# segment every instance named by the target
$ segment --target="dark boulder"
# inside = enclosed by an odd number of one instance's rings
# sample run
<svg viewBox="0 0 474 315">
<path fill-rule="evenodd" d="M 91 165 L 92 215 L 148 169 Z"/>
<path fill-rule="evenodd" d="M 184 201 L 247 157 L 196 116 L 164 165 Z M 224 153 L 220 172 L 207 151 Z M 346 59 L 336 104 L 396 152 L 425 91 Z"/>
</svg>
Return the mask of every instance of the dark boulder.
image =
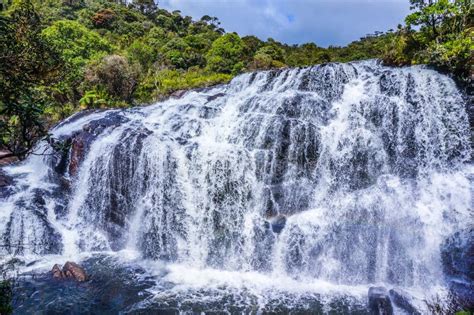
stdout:
<svg viewBox="0 0 474 315">
<path fill-rule="evenodd" d="M 281 232 L 285 226 L 286 222 L 286 217 L 283 215 L 278 215 L 270 220 L 272 231 L 277 234 Z"/>
<path fill-rule="evenodd" d="M 421 312 L 418 311 L 414 305 L 414 299 L 411 295 L 404 291 L 400 289 L 390 289 L 389 294 L 390 298 L 394 305 L 395 305 L 401 309 L 409 314 L 414 315 L 421 315 Z"/>
<path fill-rule="evenodd" d="M 12 192 L 13 178 L 8 175 L 1 169 L 0 170 L 0 198 L 4 198 L 10 195 Z"/>
<path fill-rule="evenodd" d="M 89 149 L 93 141 L 107 128 L 112 127 L 116 127 L 129 120 L 115 111 L 100 119 L 92 121 L 82 127 L 84 128 L 72 136 L 71 142 L 69 164 L 68 170 L 71 176 L 75 176 Z"/>
<path fill-rule="evenodd" d="M 470 282 L 461 281 L 454 279 L 449 283 L 450 293 L 452 298 L 452 302 L 457 309 L 474 310 L 474 282 Z"/>
<path fill-rule="evenodd" d="M 210 102 L 218 98 L 225 96 L 227 94 L 220 92 L 222 93 L 218 93 L 210 96 L 208 97 L 207 98 L 207 102 Z"/>
<path fill-rule="evenodd" d="M 448 237 L 441 246 L 441 254 L 444 272 L 447 277 L 451 294 L 456 302 L 454 303 L 465 309 L 469 309 L 474 308 L 474 295 L 471 293 L 474 292 L 474 228 L 471 227 L 457 232 Z"/>
<path fill-rule="evenodd" d="M 393 315 L 393 310 L 391 302 L 389 295 L 387 291 L 384 287 L 370 287 L 368 293 L 368 302 L 370 314 L 377 315 Z"/>
<path fill-rule="evenodd" d="M 52 275 L 53 278 L 58 279 L 67 279 L 74 280 L 78 282 L 83 282 L 87 280 L 88 279 L 87 275 L 85 271 L 82 267 L 77 264 L 73 262 L 66 262 L 66 263 L 61 270 L 61 267 L 57 264 L 54 265 L 51 271 Z"/>
<path fill-rule="evenodd" d="M 441 247 L 441 251 L 444 273 L 450 277 L 454 277 L 467 282 L 474 282 L 474 228 L 469 228 L 455 233 L 446 239 Z"/>
</svg>

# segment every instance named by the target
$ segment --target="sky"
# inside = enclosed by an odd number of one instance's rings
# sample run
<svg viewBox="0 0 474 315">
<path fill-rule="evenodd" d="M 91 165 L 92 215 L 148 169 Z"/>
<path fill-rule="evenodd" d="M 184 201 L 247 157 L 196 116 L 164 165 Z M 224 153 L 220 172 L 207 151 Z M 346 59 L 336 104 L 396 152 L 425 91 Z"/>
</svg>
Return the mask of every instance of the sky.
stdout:
<svg viewBox="0 0 474 315">
<path fill-rule="evenodd" d="M 254 35 L 264 40 L 270 37 L 288 44 L 299 44 L 307 42 L 314 42 L 319 46 L 326 47 L 330 45 L 344 45 L 375 31 L 384 31 L 395 28 L 399 23 L 403 23 L 404 18 L 409 12 L 409 0 L 159 0 L 159 6 L 169 10 L 180 10 L 183 14 L 191 16 L 195 19 L 199 19 L 204 15 L 217 16 L 221 22 L 221 26 L 228 32 L 236 32 L 241 36 Z"/>
</svg>

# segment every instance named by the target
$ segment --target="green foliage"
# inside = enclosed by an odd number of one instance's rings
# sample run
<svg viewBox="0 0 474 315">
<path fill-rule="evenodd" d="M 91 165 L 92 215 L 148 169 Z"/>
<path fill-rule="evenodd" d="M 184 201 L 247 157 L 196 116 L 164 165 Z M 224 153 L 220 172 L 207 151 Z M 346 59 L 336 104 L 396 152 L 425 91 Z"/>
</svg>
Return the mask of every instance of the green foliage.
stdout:
<svg viewBox="0 0 474 315">
<path fill-rule="evenodd" d="M 244 45 L 240 37 L 235 33 L 227 33 L 213 42 L 212 46 L 207 55 L 208 66 L 208 70 L 220 73 L 235 74 L 240 72 L 243 68 L 243 64 L 240 59 L 244 49 Z"/>
<path fill-rule="evenodd" d="M 472 26 L 472 8 L 470 0 L 410 0 L 412 13 L 405 18 L 406 28 L 398 31 L 397 36 L 390 42 L 392 50 L 387 49 L 383 58 L 386 63 L 393 64 L 415 64 L 426 63 L 453 74 L 457 78 L 467 85 L 471 85 L 471 69 L 473 61 L 472 51 L 474 50 L 473 42 L 474 30 Z M 419 27 L 419 31 L 412 31 L 413 26 Z"/>
<path fill-rule="evenodd" d="M 192 68 L 187 71 L 181 70 L 161 69 L 146 77 L 140 86 L 138 87 L 137 96 L 141 101 L 146 102 L 151 100 L 150 97 L 154 98 L 158 98 L 163 95 L 168 95 L 175 91 L 201 87 L 206 87 L 229 82 L 232 78 L 232 75 L 228 74 L 214 73 L 197 68 Z"/>
<path fill-rule="evenodd" d="M 86 64 L 89 60 L 96 58 L 101 55 L 108 53 L 112 51 L 112 46 L 95 32 L 88 30 L 86 27 L 75 21 L 65 20 L 55 21 L 51 26 L 43 30 L 42 34 L 45 40 L 54 48 L 60 52 L 64 61 L 75 65 L 82 66 Z"/>
<path fill-rule="evenodd" d="M 132 102 L 132 96 L 137 86 L 139 73 L 136 65 L 131 65 L 126 58 L 119 55 L 109 55 L 99 61 L 93 62 L 87 67 L 85 78 L 86 85 L 101 89 L 107 92 L 107 94 L 114 98 L 128 102 Z"/>
<path fill-rule="evenodd" d="M 55 82 L 61 67 L 59 56 L 43 39 L 41 35 L 42 23 L 31 2 L 27 0 L 22 0 L 14 3 L 8 16 L 0 16 L 0 68 L 0 124 L 0 147 L 7 148 L 21 159 L 29 152 L 36 140 L 45 135 L 45 119 L 42 115 L 43 109 L 50 104 L 51 100 L 45 92 L 45 86 Z"/>
</svg>

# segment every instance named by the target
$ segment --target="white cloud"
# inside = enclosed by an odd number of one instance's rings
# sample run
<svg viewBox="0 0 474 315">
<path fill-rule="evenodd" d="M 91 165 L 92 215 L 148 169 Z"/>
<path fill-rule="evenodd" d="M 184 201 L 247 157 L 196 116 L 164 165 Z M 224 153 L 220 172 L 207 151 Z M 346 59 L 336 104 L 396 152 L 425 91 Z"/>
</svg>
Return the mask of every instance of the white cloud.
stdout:
<svg viewBox="0 0 474 315">
<path fill-rule="evenodd" d="M 255 35 L 263 39 L 271 37 L 277 40 L 291 44 L 295 43 L 312 42 L 322 46 L 346 44 L 374 31 L 384 31 L 397 26 L 408 13 L 409 5 L 408 0 L 251 0 L 161 0 L 159 5 L 164 8 L 172 10 L 180 10 L 185 14 L 197 19 L 206 14 L 218 17 L 226 31 L 234 31 L 242 35 Z"/>
</svg>

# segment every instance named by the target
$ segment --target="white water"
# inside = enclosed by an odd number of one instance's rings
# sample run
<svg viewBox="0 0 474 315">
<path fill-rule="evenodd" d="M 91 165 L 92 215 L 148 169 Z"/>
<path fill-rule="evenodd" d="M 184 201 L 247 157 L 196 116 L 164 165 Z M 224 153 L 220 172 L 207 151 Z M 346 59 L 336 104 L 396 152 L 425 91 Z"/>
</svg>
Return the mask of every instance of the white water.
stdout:
<svg viewBox="0 0 474 315">
<path fill-rule="evenodd" d="M 122 122 L 105 128 L 91 144 L 76 176 L 56 174 L 50 157 L 32 156 L 23 164 L 5 169 L 16 178 L 16 193 L 0 202 L 0 232 L 11 247 L 0 248 L 6 255 L 43 256 L 56 253 L 52 258 L 76 259 L 91 252 L 118 252 L 126 259 L 139 259 L 153 270 L 154 260 L 163 260 L 158 270 L 167 269 L 166 280 L 176 284 L 175 291 L 217 287 L 263 291 L 317 292 L 331 295 L 344 291 L 360 299 L 370 285 L 379 284 L 389 287 L 403 287 L 413 292 L 440 292 L 444 284 L 439 247 L 446 237 L 472 223 L 471 179 L 473 174 L 468 118 L 461 95 L 449 78 L 421 67 L 398 69 L 385 68 L 373 61 L 333 65 L 240 75 L 228 85 L 201 92 L 190 92 L 180 99 L 173 99 L 147 107 L 123 111 L 107 111 L 67 120 L 51 132 L 60 139 L 71 136 L 93 121 L 113 115 L 122 116 Z M 62 176 L 71 182 L 71 191 L 63 190 L 56 180 Z M 279 234 L 271 228 L 284 215 L 287 223 Z M 38 206 L 33 197 L 40 191 L 45 206 Z"/>
</svg>

